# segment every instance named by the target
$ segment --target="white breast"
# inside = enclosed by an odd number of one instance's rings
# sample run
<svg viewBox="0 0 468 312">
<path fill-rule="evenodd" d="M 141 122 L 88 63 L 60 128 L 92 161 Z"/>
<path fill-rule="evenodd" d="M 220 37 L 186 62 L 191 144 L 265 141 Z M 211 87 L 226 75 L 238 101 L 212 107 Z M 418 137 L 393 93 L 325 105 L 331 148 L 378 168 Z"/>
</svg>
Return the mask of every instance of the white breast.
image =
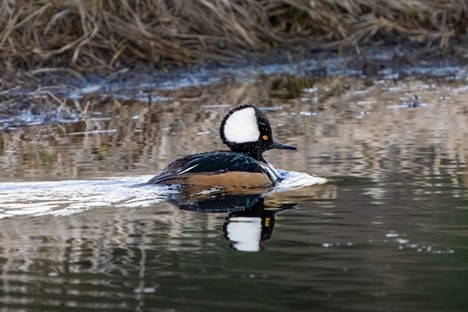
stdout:
<svg viewBox="0 0 468 312">
<path fill-rule="evenodd" d="M 271 164 L 267 162 L 265 163 L 259 162 L 260 166 L 266 171 L 271 181 L 275 182 L 278 180 L 279 176 L 278 172 L 276 170 Z"/>
</svg>

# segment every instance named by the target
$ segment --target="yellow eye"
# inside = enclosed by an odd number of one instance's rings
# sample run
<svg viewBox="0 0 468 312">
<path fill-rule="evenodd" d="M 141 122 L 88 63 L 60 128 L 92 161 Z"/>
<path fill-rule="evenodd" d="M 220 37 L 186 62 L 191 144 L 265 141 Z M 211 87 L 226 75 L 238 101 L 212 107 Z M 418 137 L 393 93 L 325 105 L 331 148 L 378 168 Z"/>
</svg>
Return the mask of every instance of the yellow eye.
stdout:
<svg viewBox="0 0 468 312">
<path fill-rule="evenodd" d="M 270 138 L 266 135 L 263 135 L 262 138 L 262 139 L 266 141 Z"/>
</svg>

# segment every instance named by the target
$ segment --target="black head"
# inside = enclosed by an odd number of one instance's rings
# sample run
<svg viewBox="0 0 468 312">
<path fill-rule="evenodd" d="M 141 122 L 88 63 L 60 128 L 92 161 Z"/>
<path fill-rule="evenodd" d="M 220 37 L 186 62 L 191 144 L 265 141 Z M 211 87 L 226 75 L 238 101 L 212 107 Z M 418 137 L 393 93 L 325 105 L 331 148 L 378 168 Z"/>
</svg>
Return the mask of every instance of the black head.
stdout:
<svg viewBox="0 0 468 312">
<path fill-rule="evenodd" d="M 265 114 L 253 105 L 242 105 L 231 110 L 224 118 L 221 124 L 220 131 L 220 135 L 223 142 L 233 151 L 245 154 L 258 160 L 263 161 L 262 153 L 267 150 L 272 149 L 285 149 L 296 150 L 296 147 L 279 143 L 274 141 L 270 124 Z"/>
</svg>

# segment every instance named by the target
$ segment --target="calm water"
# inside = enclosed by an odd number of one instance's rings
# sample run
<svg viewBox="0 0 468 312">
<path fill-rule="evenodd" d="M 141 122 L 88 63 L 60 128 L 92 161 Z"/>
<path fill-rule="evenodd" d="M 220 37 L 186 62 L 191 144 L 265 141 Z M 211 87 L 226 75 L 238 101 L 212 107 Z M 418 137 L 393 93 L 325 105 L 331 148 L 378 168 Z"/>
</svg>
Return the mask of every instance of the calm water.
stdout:
<svg viewBox="0 0 468 312">
<path fill-rule="evenodd" d="M 0 132 L 0 311 L 240 311 L 465 311 L 467 304 L 468 274 L 468 89 L 465 82 L 445 80 L 372 80 L 344 78 L 331 78 L 310 82 L 298 91 L 288 77 L 266 77 L 259 79 L 160 93 L 164 100 L 155 103 L 110 99 L 90 101 L 85 121 L 76 124 L 24 127 Z M 234 105 L 251 102 L 266 107 L 278 141 L 299 146 L 299 151 L 266 152 L 265 157 L 277 167 L 290 172 L 286 182 L 266 194 L 237 196 L 178 195 L 174 190 L 134 185 L 145 181 L 174 158 L 191 153 L 221 148 L 217 128 L 224 114 Z M 333 178 L 324 184 L 304 173 Z"/>
</svg>

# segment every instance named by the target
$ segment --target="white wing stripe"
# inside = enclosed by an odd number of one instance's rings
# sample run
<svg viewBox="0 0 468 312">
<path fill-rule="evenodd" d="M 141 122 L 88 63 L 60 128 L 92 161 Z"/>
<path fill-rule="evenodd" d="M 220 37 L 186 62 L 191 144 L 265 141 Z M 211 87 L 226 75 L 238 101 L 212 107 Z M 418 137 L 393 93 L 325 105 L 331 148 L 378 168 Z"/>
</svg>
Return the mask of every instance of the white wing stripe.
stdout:
<svg viewBox="0 0 468 312">
<path fill-rule="evenodd" d="M 191 170 L 199 165 L 200 164 L 195 164 L 195 165 L 188 168 L 184 170 L 177 173 L 177 175 L 180 175 L 185 173 Z"/>
</svg>

